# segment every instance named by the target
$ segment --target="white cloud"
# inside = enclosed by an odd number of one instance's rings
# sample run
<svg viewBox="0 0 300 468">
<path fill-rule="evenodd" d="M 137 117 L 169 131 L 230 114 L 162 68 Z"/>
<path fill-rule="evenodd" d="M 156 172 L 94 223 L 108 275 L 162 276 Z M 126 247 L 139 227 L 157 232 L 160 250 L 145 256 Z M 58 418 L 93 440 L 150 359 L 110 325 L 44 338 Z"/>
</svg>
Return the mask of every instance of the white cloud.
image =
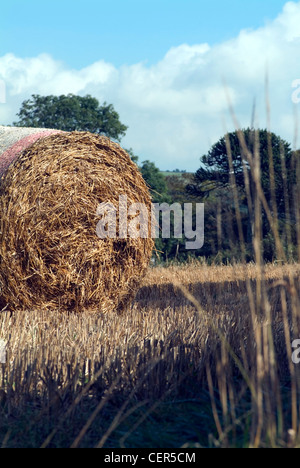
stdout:
<svg viewBox="0 0 300 468">
<path fill-rule="evenodd" d="M 113 104 L 120 115 L 121 121 L 130 127 L 122 143 L 126 147 L 131 147 L 142 159 L 150 159 L 163 169 L 178 167 L 192 171 L 199 167 L 199 159 L 224 133 L 224 117 L 228 130 L 233 130 L 233 123 L 229 118 L 228 105 L 224 85 L 225 79 L 230 98 L 242 127 L 250 124 L 253 99 L 256 98 L 257 120 L 260 126 L 266 127 L 264 83 L 266 70 L 268 69 L 272 130 L 292 143 L 294 134 L 292 94 L 294 90 L 292 86 L 293 81 L 300 78 L 300 3 L 288 2 L 276 19 L 255 30 L 242 30 L 237 37 L 211 47 L 207 44 L 183 45 L 171 48 L 158 63 L 150 67 L 143 63 L 128 65 L 118 68 L 101 60 L 80 70 L 73 70 L 45 53 L 33 58 L 19 58 L 10 53 L 0 58 L 0 79 L 4 80 L 6 87 L 6 104 L 0 104 L 0 123 L 12 123 L 23 99 L 29 98 L 31 94 L 91 94 L 99 99 Z"/>
</svg>

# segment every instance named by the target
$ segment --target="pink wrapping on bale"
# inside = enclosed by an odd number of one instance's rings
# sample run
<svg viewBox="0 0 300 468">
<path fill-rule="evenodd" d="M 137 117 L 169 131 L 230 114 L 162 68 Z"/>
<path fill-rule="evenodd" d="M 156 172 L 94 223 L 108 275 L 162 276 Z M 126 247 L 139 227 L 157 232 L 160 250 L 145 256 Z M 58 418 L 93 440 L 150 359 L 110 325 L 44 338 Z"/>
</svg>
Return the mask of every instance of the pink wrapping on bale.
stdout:
<svg viewBox="0 0 300 468">
<path fill-rule="evenodd" d="M 62 133 L 61 131 L 53 129 L 33 128 L 11 127 L 0 126 L 0 178 L 3 175 L 10 165 L 17 157 L 21 152 L 30 146 L 34 143 L 39 139 L 57 133 Z"/>
</svg>

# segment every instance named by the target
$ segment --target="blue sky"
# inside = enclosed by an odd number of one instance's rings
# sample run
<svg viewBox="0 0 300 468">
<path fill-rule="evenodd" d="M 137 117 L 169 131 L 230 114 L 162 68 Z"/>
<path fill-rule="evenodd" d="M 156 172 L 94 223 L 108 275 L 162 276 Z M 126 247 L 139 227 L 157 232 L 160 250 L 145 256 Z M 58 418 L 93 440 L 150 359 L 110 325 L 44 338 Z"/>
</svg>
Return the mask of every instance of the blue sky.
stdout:
<svg viewBox="0 0 300 468">
<path fill-rule="evenodd" d="M 292 143 L 295 133 L 295 115 L 299 108 L 292 103 L 293 82 L 300 78 L 300 1 L 288 2 L 276 0 L 229 1 L 175 0 L 100 0 L 72 1 L 3 0 L 0 13 L 0 124 L 12 124 L 22 102 L 33 94 L 91 94 L 101 102 L 112 103 L 120 116 L 120 120 L 130 127 L 121 144 L 126 148 L 132 148 L 142 161 L 146 159 L 154 161 L 161 170 L 178 168 L 194 171 L 199 167 L 199 158 L 228 130 L 233 130 L 234 126 L 229 114 L 224 82 L 240 123 L 244 127 L 250 125 L 253 102 L 256 98 L 256 125 L 266 127 L 265 94 L 264 86 L 266 69 L 269 73 L 272 130 Z"/>
<path fill-rule="evenodd" d="M 215 0 L 210 1 L 196 0 L 90 0 L 83 1 L 59 0 L 46 1 L 35 0 L 5 0 L 1 6 L 0 28 L 1 32 L 0 55 L 11 52 L 21 57 L 33 56 L 46 51 L 58 60 L 63 60 L 69 67 L 80 68 L 100 59 L 110 62 L 117 66 L 145 61 L 149 64 L 159 61 L 170 48 L 184 43 L 195 44 L 207 42 L 211 45 L 236 36 L 241 29 L 261 27 L 267 21 L 275 18 L 286 2 L 281 0 L 254 0 L 250 2 Z"/>
</svg>

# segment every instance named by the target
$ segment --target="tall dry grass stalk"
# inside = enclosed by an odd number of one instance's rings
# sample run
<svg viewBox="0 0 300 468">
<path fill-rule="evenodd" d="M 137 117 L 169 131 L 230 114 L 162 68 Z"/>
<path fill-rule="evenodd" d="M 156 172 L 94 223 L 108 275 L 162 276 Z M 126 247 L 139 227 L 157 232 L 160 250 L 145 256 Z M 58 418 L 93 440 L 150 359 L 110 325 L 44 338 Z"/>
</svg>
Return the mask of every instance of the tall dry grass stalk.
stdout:
<svg viewBox="0 0 300 468">
<path fill-rule="evenodd" d="M 283 387 L 280 376 L 285 375 L 289 382 L 290 406 L 290 418 L 289 444 L 294 444 L 298 438 L 299 430 L 299 372 L 292 360 L 291 346 L 292 336 L 299 337 L 299 288 L 298 275 L 293 275 L 293 268 L 287 264 L 292 245 L 291 232 L 291 211 L 294 206 L 296 224 L 299 222 L 299 153 L 294 152 L 296 171 L 296 181 L 293 194 L 293 200 L 289 200 L 287 186 L 287 177 L 284 151 L 281 147 L 281 163 L 284 191 L 287 250 L 288 254 L 285 253 L 284 242 L 279 233 L 279 220 L 276 202 L 275 176 L 270 126 L 270 104 L 268 94 L 268 77 L 266 77 L 266 103 L 268 134 L 268 149 L 271 202 L 268 204 L 261 185 L 259 131 L 255 129 L 254 134 L 255 141 L 253 154 L 248 150 L 245 139 L 230 104 L 230 109 L 236 128 L 242 153 L 249 166 L 254 185 L 254 195 L 250 197 L 248 174 L 244 167 L 244 174 L 249 212 L 254 211 L 254 227 L 253 244 L 256 266 L 258 270 L 255 293 L 247 279 L 247 296 L 249 300 L 251 316 L 251 325 L 255 346 L 255 371 L 252 379 L 252 383 L 253 411 L 250 445 L 256 447 L 261 445 L 263 431 L 267 435 L 270 445 L 275 447 L 279 437 L 283 437 L 283 425 L 284 417 L 281 391 Z M 284 330 L 284 334 L 289 376 L 281 371 L 281 362 L 283 351 L 279 353 L 276 347 L 278 340 L 278 331 L 273 327 L 274 316 L 270 301 L 266 276 L 266 268 L 262 259 L 262 213 L 263 209 L 267 217 L 271 231 L 274 237 L 277 257 L 285 266 L 286 272 L 286 278 L 276 283 L 280 290 L 280 307 L 282 315 L 280 321 Z M 231 174 L 231 184 L 233 192 L 241 246 L 245 245 L 241 225 L 235 180 Z M 230 170 L 233 174 L 231 151 L 228 138 L 227 149 Z M 299 253 L 299 233 L 298 236 L 298 261 L 300 260 Z M 288 298 L 291 306 L 288 314 Z"/>
</svg>

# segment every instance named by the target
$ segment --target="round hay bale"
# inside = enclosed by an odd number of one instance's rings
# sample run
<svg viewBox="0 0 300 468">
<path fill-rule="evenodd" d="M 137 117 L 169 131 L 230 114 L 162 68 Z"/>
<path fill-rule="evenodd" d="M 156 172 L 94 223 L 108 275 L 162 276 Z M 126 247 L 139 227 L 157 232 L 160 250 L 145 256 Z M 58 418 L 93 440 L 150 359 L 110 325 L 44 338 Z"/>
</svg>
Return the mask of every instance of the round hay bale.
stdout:
<svg viewBox="0 0 300 468">
<path fill-rule="evenodd" d="M 96 229 L 99 218 L 97 210 L 100 203 L 112 203 L 117 209 L 120 195 L 127 197 L 128 205 L 139 202 L 151 209 L 151 200 L 148 189 L 137 167 L 121 147 L 107 138 L 87 132 L 61 132 L 42 129 L 16 129 L 5 127 L 0 128 L 0 170 L 2 174 L 0 185 L 0 305 L 11 309 L 41 307 L 72 309 L 90 308 L 105 312 L 115 308 L 121 312 L 134 297 L 151 258 L 153 243 L 150 233 L 146 238 L 116 237 L 99 238 Z"/>
</svg>

